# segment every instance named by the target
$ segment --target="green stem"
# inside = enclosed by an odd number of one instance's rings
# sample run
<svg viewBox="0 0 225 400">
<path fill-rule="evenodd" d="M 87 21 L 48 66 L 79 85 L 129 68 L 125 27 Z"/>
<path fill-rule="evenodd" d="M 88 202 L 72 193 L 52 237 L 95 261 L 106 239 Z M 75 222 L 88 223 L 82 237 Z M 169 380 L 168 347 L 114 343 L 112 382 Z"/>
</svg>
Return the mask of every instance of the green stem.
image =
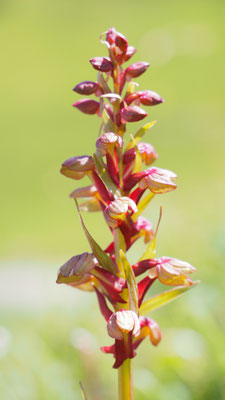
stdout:
<svg viewBox="0 0 225 400">
<path fill-rule="evenodd" d="M 118 388 L 119 400 L 134 400 L 133 391 L 133 384 L 131 366 L 131 361 L 130 359 L 126 359 L 123 364 L 119 367 L 118 372 Z"/>
</svg>

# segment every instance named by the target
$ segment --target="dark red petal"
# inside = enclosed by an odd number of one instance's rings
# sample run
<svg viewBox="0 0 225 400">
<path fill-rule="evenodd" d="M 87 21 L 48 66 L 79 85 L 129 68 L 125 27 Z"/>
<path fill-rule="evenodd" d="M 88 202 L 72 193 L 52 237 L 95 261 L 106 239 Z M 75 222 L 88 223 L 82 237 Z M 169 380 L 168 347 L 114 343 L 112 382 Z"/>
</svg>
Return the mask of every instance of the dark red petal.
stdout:
<svg viewBox="0 0 225 400">
<path fill-rule="evenodd" d="M 107 305 L 106 301 L 103 295 L 99 292 L 97 288 L 95 288 L 95 289 L 97 296 L 100 309 L 100 310 L 102 314 L 106 320 L 107 321 L 108 321 L 112 314 L 112 312 Z"/>
<path fill-rule="evenodd" d="M 147 276 L 138 283 L 138 303 L 139 307 L 140 307 L 144 298 L 144 297 L 148 290 L 151 286 L 155 280 L 156 279 L 152 279 Z"/>
</svg>

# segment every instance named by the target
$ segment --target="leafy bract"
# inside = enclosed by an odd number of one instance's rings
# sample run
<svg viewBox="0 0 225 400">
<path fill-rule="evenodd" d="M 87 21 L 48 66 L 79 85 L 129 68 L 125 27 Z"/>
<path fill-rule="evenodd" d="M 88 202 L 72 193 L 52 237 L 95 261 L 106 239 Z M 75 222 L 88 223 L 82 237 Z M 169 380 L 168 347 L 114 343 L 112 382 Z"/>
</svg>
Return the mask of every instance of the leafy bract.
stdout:
<svg viewBox="0 0 225 400">
<path fill-rule="evenodd" d="M 195 286 L 199 283 L 199 281 L 195 281 L 192 286 L 181 286 L 171 289 L 160 294 L 154 296 L 142 303 L 142 304 L 140 308 L 140 314 L 143 315 L 149 312 L 159 308 L 174 300 L 179 297 L 187 291 Z"/>
<path fill-rule="evenodd" d="M 83 221 L 82 217 L 80 213 L 79 207 L 77 202 L 76 199 L 74 199 L 79 215 L 82 226 L 89 243 L 93 253 L 102 267 L 112 273 L 115 274 L 115 266 L 113 262 L 109 256 L 105 253 L 94 239 L 88 231 Z"/>
<path fill-rule="evenodd" d="M 84 400 L 88 400 L 88 399 L 84 390 L 84 388 L 82 382 L 80 381 L 79 383 L 82 395 L 82 396 Z"/>
<path fill-rule="evenodd" d="M 156 250 L 156 238 L 154 235 L 154 237 L 150 243 L 149 244 L 147 248 L 142 256 L 139 261 L 142 261 L 143 260 L 155 258 Z"/>
<path fill-rule="evenodd" d="M 155 195 L 154 193 L 150 192 L 144 199 L 140 201 L 137 207 L 138 207 L 138 211 L 134 214 L 133 214 L 131 218 L 135 223 L 137 220 L 137 219 L 147 206 L 154 197 Z"/>
<path fill-rule="evenodd" d="M 137 145 L 148 130 L 154 126 L 157 121 L 155 121 L 157 120 L 153 121 L 144 125 L 143 127 L 138 130 L 134 137 L 135 144 Z M 126 151 L 133 147 L 134 147 L 134 142 L 131 140 L 128 144 Z"/>
<path fill-rule="evenodd" d="M 127 282 L 128 289 L 129 295 L 129 305 L 130 309 L 138 314 L 138 290 L 136 281 L 135 276 L 133 270 L 128 261 L 123 251 L 121 250 L 120 249 L 120 254 L 124 269 Z"/>
</svg>

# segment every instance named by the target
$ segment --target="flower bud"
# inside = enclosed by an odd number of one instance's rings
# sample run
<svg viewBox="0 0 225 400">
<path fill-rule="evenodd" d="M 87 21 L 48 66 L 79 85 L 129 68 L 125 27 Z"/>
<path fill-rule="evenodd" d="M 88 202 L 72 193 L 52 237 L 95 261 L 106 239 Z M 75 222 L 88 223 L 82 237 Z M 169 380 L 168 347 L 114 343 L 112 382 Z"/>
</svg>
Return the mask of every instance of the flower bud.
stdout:
<svg viewBox="0 0 225 400">
<path fill-rule="evenodd" d="M 192 273 L 196 271 L 194 267 L 188 263 L 174 258 L 167 257 L 163 257 L 154 261 L 158 262 L 155 268 L 151 269 L 149 276 L 152 278 L 153 275 L 158 278 L 161 283 L 171 286 L 180 286 L 178 285 L 187 286 L 191 286 L 193 283 L 191 279 L 185 273 Z"/>
<path fill-rule="evenodd" d="M 98 262 L 94 255 L 86 252 L 79 255 L 74 256 L 61 267 L 60 266 L 59 273 L 64 277 L 70 277 L 76 275 L 76 276 L 80 276 L 86 273 L 87 273 L 98 265 Z"/>
<path fill-rule="evenodd" d="M 135 104 L 139 105 L 140 103 L 140 101 L 139 96 L 140 98 L 139 92 L 133 92 L 135 93 L 130 93 L 126 96 L 124 100 L 125 102 L 128 106 L 133 102 L 135 102 Z"/>
<path fill-rule="evenodd" d="M 96 57 L 89 60 L 93 67 L 95 69 L 102 72 L 111 72 L 113 68 L 113 64 L 112 63 L 108 57 Z"/>
<path fill-rule="evenodd" d="M 143 163 L 144 161 L 146 165 L 150 165 L 151 164 L 157 159 L 158 155 L 155 150 L 153 146 L 151 144 L 147 143 L 139 143 L 138 146 L 138 150 L 139 150 Z"/>
<path fill-rule="evenodd" d="M 83 81 L 74 87 L 73 91 L 74 91 L 79 94 L 84 95 L 90 95 L 94 93 L 98 90 L 99 90 L 99 84 L 97 82 L 87 81 Z"/>
<path fill-rule="evenodd" d="M 106 41 L 111 45 L 113 45 L 115 43 L 116 31 L 114 27 L 111 28 L 110 27 L 106 33 Z"/>
<path fill-rule="evenodd" d="M 117 134 L 112 132 L 107 132 L 105 133 L 97 139 L 96 146 L 97 149 L 101 155 L 101 156 L 105 156 L 110 150 L 117 146 L 120 147 L 122 147 L 123 142 L 121 137 Z"/>
<path fill-rule="evenodd" d="M 92 171 L 95 167 L 95 165 L 92 157 L 88 156 L 80 156 L 76 157 L 72 157 L 66 160 L 62 165 L 61 171 L 60 172 L 64 175 L 70 178 L 77 180 L 82 179 L 88 172 Z"/>
<path fill-rule="evenodd" d="M 122 53 L 126 53 L 128 47 L 128 43 L 126 37 L 122 34 L 118 32 L 117 31 L 115 38 L 115 45 L 120 49 Z"/>
<path fill-rule="evenodd" d="M 123 310 L 115 313 L 110 317 L 107 325 L 107 329 L 109 336 L 118 340 L 123 340 L 123 333 L 126 333 L 131 332 L 134 337 L 138 336 L 140 332 L 140 325 L 139 320 L 137 315 L 134 311 L 128 310 Z"/>
<path fill-rule="evenodd" d="M 136 48 L 135 48 L 132 46 L 128 46 L 126 53 L 124 56 L 124 62 L 128 61 L 135 53 L 136 52 Z"/>
<path fill-rule="evenodd" d="M 138 217 L 138 218 L 135 224 L 135 228 L 140 234 L 144 236 L 144 240 L 146 244 L 147 243 L 149 242 L 153 239 L 154 235 L 154 232 L 152 223 L 145 218 L 143 217 Z"/>
<path fill-rule="evenodd" d="M 149 63 L 145 62 L 138 62 L 131 64 L 126 70 L 126 78 L 128 81 L 134 78 L 138 77 L 144 73 L 150 65 Z"/>
<path fill-rule="evenodd" d="M 164 101 L 161 96 L 157 93 L 153 91 L 146 90 L 146 91 L 139 92 L 139 98 L 142 105 L 149 106 L 153 106 L 161 103 L 164 102 Z"/>
<path fill-rule="evenodd" d="M 122 109 L 121 112 L 122 123 L 131 122 L 135 122 L 139 121 L 143 119 L 148 115 L 144 110 L 137 106 L 129 106 L 127 107 Z"/>
<path fill-rule="evenodd" d="M 98 265 L 97 259 L 95 258 L 93 254 L 85 253 L 73 257 L 67 262 L 59 269 L 56 283 L 64 283 L 69 285 L 73 287 L 76 287 L 82 290 L 89 291 L 94 291 L 93 287 L 92 282 L 94 278 L 88 273 L 90 271 Z"/>
<path fill-rule="evenodd" d="M 98 113 L 100 109 L 100 105 L 99 102 L 96 101 L 91 99 L 82 99 L 73 104 L 73 108 L 74 107 L 78 109 L 82 112 L 86 114 L 90 114 L 91 115 L 96 114 Z"/>
<path fill-rule="evenodd" d="M 152 193 L 159 194 L 168 192 L 174 190 L 177 186 L 174 182 L 174 181 L 177 177 L 177 175 L 171 171 L 165 169 L 157 168 L 151 168 L 147 170 L 144 172 L 149 172 L 148 173 L 144 178 L 143 177 L 139 183 L 139 188 L 142 190 L 149 188 Z"/>
</svg>

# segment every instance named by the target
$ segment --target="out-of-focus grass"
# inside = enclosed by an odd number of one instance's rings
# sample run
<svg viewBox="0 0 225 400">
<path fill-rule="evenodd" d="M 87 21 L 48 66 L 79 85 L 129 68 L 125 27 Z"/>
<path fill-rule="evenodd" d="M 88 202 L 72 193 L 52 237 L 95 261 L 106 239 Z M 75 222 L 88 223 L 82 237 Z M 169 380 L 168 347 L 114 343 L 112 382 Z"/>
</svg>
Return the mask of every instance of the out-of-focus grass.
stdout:
<svg viewBox="0 0 225 400">
<path fill-rule="evenodd" d="M 185 297 L 152 315 L 160 324 L 164 339 L 157 350 L 145 342 L 134 362 L 136 396 L 138 400 L 150 399 L 219 400 L 225 398 L 223 378 L 225 370 L 224 341 L 224 243 L 223 213 L 224 205 L 223 165 L 224 159 L 224 35 L 225 7 L 222 1 L 159 2 L 147 1 L 82 2 L 74 1 L 20 1 L 6 0 L 0 4 L 1 63 L 0 98 L 2 140 L 1 145 L 1 236 L 0 241 L 2 286 L 0 292 L 1 306 L 0 352 L 0 397 L 4 400 L 80 399 L 78 380 L 82 379 L 91 399 L 116 398 L 116 374 L 111 369 L 112 359 L 100 353 L 97 348 L 112 341 L 106 336 L 105 323 L 98 314 L 94 296 L 56 287 L 54 282 L 56 268 L 72 255 L 88 249 L 74 206 L 67 196 L 77 184 L 59 175 L 60 163 L 70 156 L 93 153 L 100 120 L 77 112 L 70 106 L 78 97 L 71 90 L 76 83 L 86 79 L 94 80 L 96 75 L 88 61 L 91 57 L 106 54 L 106 50 L 98 41 L 99 34 L 111 25 L 126 34 L 130 43 L 139 49 L 134 59 L 151 61 L 151 67 L 139 81 L 141 90 L 147 88 L 158 91 L 166 100 L 162 106 L 149 109 L 149 120 L 158 119 L 157 124 L 147 138 L 156 148 L 160 156 L 156 165 L 176 171 L 179 176 L 179 190 L 164 196 L 158 196 L 145 214 L 156 224 L 159 206 L 163 204 L 163 219 L 159 230 L 157 256 L 169 255 L 189 261 L 198 267 L 196 278 L 201 278 L 202 284 Z M 90 230 L 103 247 L 109 243 L 110 234 L 98 214 L 84 216 Z M 144 247 L 142 243 L 129 253 L 131 262 Z M 134 124 L 133 134 L 140 124 Z"/>
</svg>

